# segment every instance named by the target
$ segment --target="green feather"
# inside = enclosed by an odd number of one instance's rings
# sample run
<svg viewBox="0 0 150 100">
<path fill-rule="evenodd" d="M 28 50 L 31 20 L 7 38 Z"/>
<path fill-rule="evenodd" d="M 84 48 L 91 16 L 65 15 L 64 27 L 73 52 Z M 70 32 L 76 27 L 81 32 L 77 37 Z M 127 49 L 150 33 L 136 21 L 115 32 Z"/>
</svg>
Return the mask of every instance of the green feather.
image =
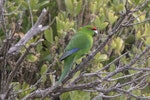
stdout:
<svg viewBox="0 0 150 100">
<path fill-rule="evenodd" d="M 64 68 L 63 72 L 60 77 L 58 83 L 62 82 L 65 77 L 71 69 L 71 68 L 73 65 L 73 57 L 68 57 L 70 58 L 66 58 L 64 64 Z"/>
</svg>

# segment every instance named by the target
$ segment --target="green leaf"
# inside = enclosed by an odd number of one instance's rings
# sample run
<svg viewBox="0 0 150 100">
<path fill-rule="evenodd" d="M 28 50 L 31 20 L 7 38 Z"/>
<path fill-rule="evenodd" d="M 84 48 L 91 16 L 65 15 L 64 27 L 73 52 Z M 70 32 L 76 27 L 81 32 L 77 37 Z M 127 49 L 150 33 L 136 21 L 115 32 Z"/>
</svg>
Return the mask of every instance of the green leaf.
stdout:
<svg viewBox="0 0 150 100">
<path fill-rule="evenodd" d="M 116 11 L 119 12 L 123 11 L 124 6 L 125 5 L 121 4 L 116 5 L 118 6 L 114 5 Z"/>
<path fill-rule="evenodd" d="M 101 54 L 100 52 L 99 53 L 98 52 L 94 58 L 98 61 L 101 62 L 103 61 L 106 61 L 108 58 L 106 54 Z"/>
<path fill-rule="evenodd" d="M 101 31 L 102 29 L 103 31 L 104 27 L 105 29 L 108 24 L 108 22 L 103 22 L 104 18 L 103 20 L 103 17 L 101 17 L 101 21 L 97 15 L 94 21 L 94 23 Z"/>
<path fill-rule="evenodd" d="M 60 96 L 61 100 L 71 100 L 69 93 L 70 92 L 65 92 L 67 93 L 64 93 Z"/>
<path fill-rule="evenodd" d="M 116 48 L 116 44 L 114 40 L 112 40 L 111 43 L 111 49 L 112 49 Z"/>
<path fill-rule="evenodd" d="M 48 50 L 46 51 L 41 52 L 41 56 L 40 61 L 50 61 L 51 60 L 51 56 L 49 51 Z"/>
<path fill-rule="evenodd" d="M 144 41 L 146 45 L 150 45 L 150 36 L 148 37 L 147 37 L 145 41 Z"/>
<path fill-rule="evenodd" d="M 47 77 L 45 73 L 43 76 L 42 74 L 42 81 L 44 84 L 47 79 Z"/>
<path fill-rule="evenodd" d="M 112 24 L 116 21 L 118 17 L 114 15 L 114 12 L 112 11 L 108 13 L 108 17 L 110 24 Z"/>
<path fill-rule="evenodd" d="M 103 14 L 101 14 L 99 18 L 101 22 L 104 22 L 105 20 L 105 15 Z"/>
<path fill-rule="evenodd" d="M 47 69 L 47 65 L 45 64 L 41 67 L 40 74 L 43 75 L 46 71 Z"/>
<path fill-rule="evenodd" d="M 26 58 L 29 62 L 33 62 L 37 61 L 38 58 L 34 55 L 33 54 L 29 54 L 29 56 L 28 54 Z"/>
<path fill-rule="evenodd" d="M 39 7 L 37 5 L 39 1 L 40 0 L 30 0 L 30 5 L 32 10 L 35 9 L 37 8 L 35 7 Z"/>
<path fill-rule="evenodd" d="M 134 1 L 136 4 L 137 5 L 138 4 L 140 0 L 134 0 Z"/>
<path fill-rule="evenodd" d="M 65 4 L 68 12 L 71 13 L 75 12 L 72 10 L 74 9 L 73 2 L 72 0 L 65 0 Z"/>
<path fill-rule="evenodd" d="M 74 11 L 75 14 L 73 15 L 77 16 L 80 12 L 82 7 L 82 0 L 81 0 L 77 2 L 76 0 L 75 5 L 76 5 L 75 8 L 75 13 Z"/>
<path fill-rule="evenodd" d="M 45 0 L 43 1 L 39 3 L 38 3 L 37 7 L 42 8 L 43 8 L 49 4 L 51 2 L 49 0 Z"/>
<path fill-rule="evenodd" d="M 101 24 L 101 22 L 98 16 L 97 15 L 94 22 L 97 27 L 99 27 Z"/>
<path fill-rule="evenodd" d="M 71 91 L 73 92 L 68 92 L 70 93 L 70 97 L 71 99 L 69 100 L 90 100 L 90 93 L 89 92 L 77 91 Z"/>
<path fill-rule="evenodd" d="M 53 43 L 53 32 L 52 28 L 45 30 L 44 33 L 45 37 L 48 42 Z"/>
<path fill-rule="evenodd" d="M 136 35 L 136 39 L 138 40 L 142 38 L 141 32 L 140 31 L 136 31 L 138 32 L 134 35 Z"/>
<path fill-rule="evenodd" d="M 42 43 L 39 43 L 36 47 L 37 52 L 39 53 L 43 48 Z"/>
<path fill-rule="evenodd" d="M 29 29 L 31 26 L 31 24 L 28 18 L 28 16 L 24 15 L 23 16 L 23 27 L 22 25 L 23 29 L 23 33 L 26 33 Z"/>
<path fill-rule="evenodd" d="M 105 29 L 108 24 L 108 22 L 105 22 L 101 23 L 99 27 L 101 31 L 102 30 Z"/>
<path fill-rule="evenodd" d="M 118 54 L 122 53 L 121 52 L 124 48 L 124 41 L 119 37 L 117 37 L 114 41 L 116 44 L 115 52 Z"/>
<path fill-rule="evenodd" d="M 96 13 L 97 5 L 97 1 L 94 1 L 90 3 L 90 9 L 92 13 Z"/>
<path fill-rule="evenodd" d="M 112 64 L 109 68 L 110 72 L 112 72 L 116 69 L 116 65 L 114 64 Z"/>
<path fill-rule="evenodd" d="M 51 55 L 49 54 L 45 56 L 39 61 L 50 61 L 51 59 Z"/>
</svg>

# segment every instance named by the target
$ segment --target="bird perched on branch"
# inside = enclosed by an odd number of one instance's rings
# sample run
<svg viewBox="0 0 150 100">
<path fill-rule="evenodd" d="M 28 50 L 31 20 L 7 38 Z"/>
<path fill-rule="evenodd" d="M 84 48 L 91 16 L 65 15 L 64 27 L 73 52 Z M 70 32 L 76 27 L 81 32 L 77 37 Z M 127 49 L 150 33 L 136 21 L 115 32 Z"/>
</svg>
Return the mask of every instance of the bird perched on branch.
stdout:
<svg viewBox="0 0 150 100">
<path fill-rule="evenodd" d="M 62 73 L 58 82 L 62 82 L 71 69 L 73 65 L 74 62 L 85 54 L 89 52 L 92 47 L 93 43 L 93 36 L 98 33 L 98 32 L 95 26 L 90 25 L 86 25 L 88 26 L 85 26 L 79 29 L 79 30 L 72 38 L 69 42 L 70 43 L 66 46 L 65 51 L 61 58 L 60 57 L 60 61 L 64 60 L 64 69 Z"/>
</svg>

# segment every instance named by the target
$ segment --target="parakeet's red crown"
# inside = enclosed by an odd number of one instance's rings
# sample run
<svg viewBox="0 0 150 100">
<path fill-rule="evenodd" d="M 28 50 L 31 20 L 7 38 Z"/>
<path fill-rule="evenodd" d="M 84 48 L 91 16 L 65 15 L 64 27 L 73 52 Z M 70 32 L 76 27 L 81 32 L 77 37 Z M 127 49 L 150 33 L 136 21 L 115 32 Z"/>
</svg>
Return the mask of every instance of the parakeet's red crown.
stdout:
<svg viewBox="0 0 150 100">
<path fill-rule="evenodd" d="M 97 30 L 97 28 L 95 26 L 91 29 L 93 30 Z"/>
</svg>

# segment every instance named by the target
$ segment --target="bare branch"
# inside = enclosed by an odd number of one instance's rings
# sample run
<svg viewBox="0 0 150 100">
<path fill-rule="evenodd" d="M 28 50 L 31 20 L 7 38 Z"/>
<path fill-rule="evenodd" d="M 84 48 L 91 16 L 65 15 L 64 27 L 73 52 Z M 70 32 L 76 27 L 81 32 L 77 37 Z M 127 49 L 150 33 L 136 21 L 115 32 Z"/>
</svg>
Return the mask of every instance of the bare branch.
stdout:
<svg viewBox="0 0 150 100">
<path fill-rule="evenodd" d="M 98 73 L 103 70 L 106 70 L 104 69 L 111 67 L 109 66 L 119 60 L 121 59 L 119 58 L 121 58 L 128 54 L 130 52 L 127 52 L 123 54 L 118 57 L 111 62 L 105 66 L 100 70 L 99 69 Z"/>
<path fill-rule="evenodd" d="M 144 54 L 148 52 L 150 50 L 150 46 L 147 46 L 147 47 L 142 53 L 138 55 L 128 64 L 123 67 L 117 69 L 113 72 L 112 72 L 109 74 L 104 78 L 102 79 L 105 80 L 106 80 L 114 75 L 115 75 L 120 72 L 131 67 L 133 67 L 131 66 L 137 62 L 135 61 L 138 61 L 143 55 L 144 57 Z"/>
<path fill-rule="evenodd" d="M 121 96 L 123 94 L 119 94 L 111 96 L 103 95 L 105 94 L 101 93 L 100 94 L 93 98 L 92 100 L 97 100 L 104 97 L 104 98 L 111 99 Z"/>
<path fill-rule="evenodd" d="M 136 12 L 144 7 L 148 4 L 149 0 L 145 0 L 143 4 L 140 6 L 138 5 L 135 9 L 130 11 L 132 13 Z"/>
<path fill-rule="evenodd" d="M 150 21 L 150 18 L 145 19 L 144 21 L 135 23 L 128 24 L 124 24 L 121 26 L 126 27 L 133 26 L 141 24 L 143 24 Z"/>
<path fill-rule="evenodd" d="M 107 79 L 110 81 L 115 81 L 121 79 L 128 78 L 133 76 L 138 75 L 144 72 L 141 71 L 133 74 L 131 74 L 127 75 L 113 79 Z"/>
<path fill-rule="evenodd" d="M 44 19 L 45 15 L 46 17 L 47 11 L 46 9 L 43 9 L 42 12 L 37 21 L 34 25 L 25 35 L 19 42 L 10 48 L 7 54 L 13 54 L 18 53 L 22 46 L 24 46 L 32 37 L 36 35 L 40 32 L 43 31 L 43 26 L 41 24 Z"/>
<path fill-rule="evenodd" d="M 23 3 L 19 4 L 19 6 L 13 11 L 9 13 L 6 13 L 3 15 L 7 16 L 11 15 L 15 13 L 17 13 L 15 12 L 19 10 L 21 5 L 23 5 L 21 4 Z M 13 4 L 12 6 L 14 6 Z"/>
<path fill-rule="evenodd" d="M 117 87 L 117 91 L 122 92 L 131 96 L 137 99 L 147 99 L 148 100 L 150 97 L 150 96 L 148 97 L 137 96 L 137 95 L 131 93 L 131 92 L 118 88 Z"/>
<path fill-rule="evenodd" d="M 150 67 L 144 68 L 140 68 L 132 67 L 127 69 L 133 70 L 144 71 L 150 71 Z"/>
</svg>

